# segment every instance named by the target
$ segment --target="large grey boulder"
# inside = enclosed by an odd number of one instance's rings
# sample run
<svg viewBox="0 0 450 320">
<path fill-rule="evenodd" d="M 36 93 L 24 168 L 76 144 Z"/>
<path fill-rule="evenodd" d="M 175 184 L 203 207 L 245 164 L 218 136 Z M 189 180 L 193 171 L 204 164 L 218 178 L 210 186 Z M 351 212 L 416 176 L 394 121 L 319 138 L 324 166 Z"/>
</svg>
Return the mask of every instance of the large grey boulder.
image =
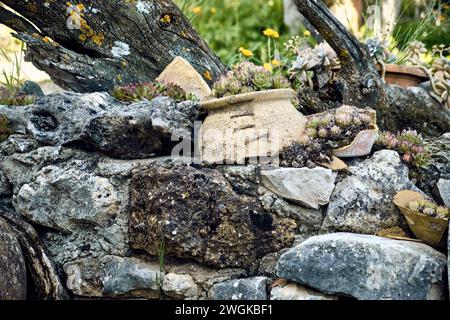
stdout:
<svg viewBox="0 0 450 320">
<path fill-rule="evenodd" d="M 192 102 L 177 103 L 167 97 L 159 97 L 150 101 L 146 100 L 130 104 L 125 104 L 116 100 L 107 93 L 97 93 L 83 94 L 64 92 L 64 93 L 46 96 L 38 99 L 35 104 L 21 108 L 0 106 L 0 114 L 9 118 L 12 133 L 29 134 L 41 145 L 61 146 L 68 145 L 97 150 L 113 157 L 129 159 L 144 158 L 156 155 L 169 155 L 172 148 L 177 142 L 171 140 L 182 138 L 191 139 L 194 123 L 199 113 L 198 107 Z"/>
<path fill-rule="evenodd" d="M 213 286 L 209 294 L 210 299 L 215 300 L 268 300 L 267 292 L 268 278 L 262 277 L 254 277 L 252 278 L 240 279 L 232 280 L 217 284 Z"/>
<path fill-rule="evenodd" d="M 322 227 L 322 232 L 342 231 L 369 234 L 374 234 L 381 230 L 393 227 L 405 225 L 404 218 L 394 204 L 393 199 L 397 192 L 408 189 L 419 191 L 409 180 L 409 169 L 401 160 L 397 151 L 383 150 L 375 153 L 373 157 L 349 167 L 350 174 L 337 184 L 330 201 Z"/>
<path fill-rule="evenodd" d="M 310 168 L 281 168 L 272 170 L 262 170 L 261 173 L 263 183 L 268 189 L 285 199 L 294 201 L 305 206 L 316 209 L 323 205 L 325 205 L 329 202 L 331 194 L 335 187 L 336 174 L 330 169 L 320 168 L 308 169 Z"/>
<path fill-rule="evenodd" d="M 110 297 L 135 298 L 158 299 L 160 296 L 160 286 L 165 275 L 160 270 L 160 266 L 156 263 L 150 263 L 134 258 L 126 258 L 114 256 L 106 256 L 99 259 L 92 259 L 88 258 L 66 263 L 64 269 L 67 279 L 66 284 L 68 289 L 72 291 L 75 295 L 86 297 Z"/>
<path fill-rule="evenodd" d="M 26 268 L 23 254 L 19 243 L 10 226 L 4 219 L 0 217 L 0 300 L 23 300 L 27 298 L 27 279 Z"/>
<path fill-rule="evenodd" d="M 298 246 L 290 250 L 281 257 L 278 263 L 277 272 L 278 276 L 300 284 L 305 284 L 326 293 L 350 296 L 365 300 L 379 300 L 383 299 L 402 300 L 437 300 L 445 298 L 446 286 L 445 278 L 447 259 L 443 254 L 421 243 L 394 240 L 372 236 L 343 233 L 339 233 L 313 237 L 305 241 Z"/>
<path fill-rule="evenodd" d="M 154 165 L 135 169 L 131 183 L 130 212 L 130 244 L 133 249 L 144 250 L 153 255 L 157 255 L 161 242 L 164 241 L 166 255 L 182 258 L 190 258 L 210 266 L 219 267 L 248 267 L 258 259 L 272 252 L 276 252 L 292 244 L 297 225 L 294 219 L 277 215 L 264 210 L 256 198 L 237 194 L 231 185 L 218 170 L 199 169 L 186 165 L 179 165 L 168 168 Z"/>
</svg>

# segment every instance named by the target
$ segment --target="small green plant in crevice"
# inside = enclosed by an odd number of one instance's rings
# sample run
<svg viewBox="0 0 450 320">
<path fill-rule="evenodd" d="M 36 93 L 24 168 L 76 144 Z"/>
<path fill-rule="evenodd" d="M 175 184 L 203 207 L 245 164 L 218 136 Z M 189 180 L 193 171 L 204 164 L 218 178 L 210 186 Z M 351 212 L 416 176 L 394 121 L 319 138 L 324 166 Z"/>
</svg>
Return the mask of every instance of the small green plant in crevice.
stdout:
<svg viewBox="0 0 450 320">
<path fill-rule="evenodd" d="M 145 99 L 150 100 L 160 96 L 166 96 L 171 98 L 178 102 L 189 100 L 196 100 L 195 96 L 189 93 L 186 93 L 182 88 L 177 85 L 170 83 L 169 84 L 161 82 L 145 82 L 145 83 L 125 85 L 126 86 L 117 86 L 111 91 L 111 95 L 118 100 L 124 102 L 134 102 L 141 101 Z"/>
<path fill-rule="evenodd" d="M 427 165 L 431 157 L 430 153 L 429 153 L 425 147 L 425 143 L 423 137 L 414 130 L 404 130 L 397 135 L 390 132 L 384 132 L 380 134 L 375 145 L 399 152 L 402 156 L 402 160 L 410 166 L 419 168 Z"/>
<path fill-rule="evenodd" d="M 283 89 L 290 88 L 291 85 L 287 77 L 280 74 L 274 73 L 260 66 L 257 66 L 251 62 L 245 61 L 234 66 L 233 69 L 215 83 L 213 89 L 213 96 L 219 98 L 241 94 L 274 89 Z"/>
<path fill-rule="evenodd" d="M 430 201 L 424 200 L 420 200 L 418 201 L 414 201 L 410 202 L 408 206 L 411 210 L 416 211 L 429 216 L 443 219 L 447 219 L 450 218 L 450 209 L 446 207 L 442 206 L 440 206 Z"/>
<path fill-rule="evenodd" d="M 8 139 L 9 135 L 11 135 L 12 131 L 10 127 L 10 123 L 8 119 L 5 115 L 0 115 L 0 143 L 3 142 Z"/>
<path fill-rule="evenodd" d="M 8 105 L 19 106 L 28 105 L 34 103 L 37 97 L 25 93 L 20 91 L 24 81 L 21 80 L 22 67 L 24 44 L 22 43 L 20 54 L 15 53 L 13 60 L 4 50 L 0 50 L 0 54 L 11 64 L 11 70 L 8 72 L 5 70 L 2 71 L 3 79 L 0 83 L 0 105 Z"/>
<path fill-rule="evenodd" d="M 162 299 L 162 276 L 165 272 L 165 241 L 164 237 L 161 237 L 161 240 L 158 247 L 158 251 L 159 273 L 157 274 L 156 281 L 159 287 L 159 294 Z"/>
</svg>

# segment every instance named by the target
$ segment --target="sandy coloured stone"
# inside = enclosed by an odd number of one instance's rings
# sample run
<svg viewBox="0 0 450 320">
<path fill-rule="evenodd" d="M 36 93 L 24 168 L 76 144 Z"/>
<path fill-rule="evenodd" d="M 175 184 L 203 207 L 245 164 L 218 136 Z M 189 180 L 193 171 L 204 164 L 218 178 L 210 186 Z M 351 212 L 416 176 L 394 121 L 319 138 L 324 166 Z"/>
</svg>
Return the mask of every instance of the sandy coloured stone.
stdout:
<svg viewBox="0 0 450 320">
<path fill-rule="evenodd" d="M 188 93 L 191 93 L 197 97 L 200 101 L 204 100 L 211 95 L 211 90 L 208 85 L 202 77 L 191 65 L 188 61 L 181 57 L 176 57 L 163 71 L 156 79 L 158 81 L 175 84 L 179 86 L 183 89 Z"/>
</svg>

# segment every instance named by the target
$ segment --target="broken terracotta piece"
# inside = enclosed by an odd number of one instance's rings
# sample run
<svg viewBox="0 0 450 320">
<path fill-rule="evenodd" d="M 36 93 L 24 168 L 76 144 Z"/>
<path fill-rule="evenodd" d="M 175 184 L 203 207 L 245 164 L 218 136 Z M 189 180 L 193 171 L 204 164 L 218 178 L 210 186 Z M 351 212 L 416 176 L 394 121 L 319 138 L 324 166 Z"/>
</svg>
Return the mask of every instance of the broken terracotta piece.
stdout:
<svg viewBox="0 0 450 320">
<path fill-rule="evenodd" d="M 376 123 L 376 112 L 371 109 L 364 109 L 364 112 L 371 116 L 372 120 L 370 127 L 370 129 L 359 132 L 351 144 L 347 146 L 337 149 L 333 150 L 333 154 L 337 157 L 345 158 L 354 157 L 360 157 L 369 155 L 378 136 L 379 129 Z M 339 113 L 341 108 L 348 108 L 348 106 L 344 106 L 337 109 L 336 114 L 337 116 Z"/>
<path fill-rule="evenodd" d="M 409 208 L 409 204 L 414 201 L 424 200 L 425 198 L 422 194 L 408 190 L 398 192 L 393 201 L 405 217 L 409 226 L 416 237 L 429 245 L 435 247 L 439 246 L 442 238 L 448 226 L 448 219 L 432 217 L 413 210 Z"/>
<path fill-rule="evenodd" d="M 320 166 L 330 169 L 331 169 L 334 171 L 341 171 L 347 169 L 348 167 L 346 163 L 337 157 L 333 157 L 332 162 L 330 163 L 321 163 Z"/>
<path fill-rule="evenodd" d="M 198 144 L 203 162 L 212 163 L 243 164 L 246 159 L 265 158 L 263 161 L 273 162 L 274 157 L 278 157 L 280 150 L 299 138 L 305 130 L 306 124 L 306 119 L 300 112 L 296 110 L 291 101 L 295 96 L 295 91 L 288 89 L 277 89 L 237 95 L 208 101 L 200 104 L 201 107 L 208 111 L 208 115 L 204 122 L 199 136 L 201 140 Z"/>
<path fill-rule="evenodd" d="M 212 92 L 205 80 L 202 77 L 191 65 L 188 61 L 181 57 L 176 57 L 163 71 L 156 79 L 156 81 L 175 84 L 181 87 L 186 93 L 190 93 L 194 95 L 201 101 L 205 100 L 206 98 L 210 96 Z"/>
</svg>

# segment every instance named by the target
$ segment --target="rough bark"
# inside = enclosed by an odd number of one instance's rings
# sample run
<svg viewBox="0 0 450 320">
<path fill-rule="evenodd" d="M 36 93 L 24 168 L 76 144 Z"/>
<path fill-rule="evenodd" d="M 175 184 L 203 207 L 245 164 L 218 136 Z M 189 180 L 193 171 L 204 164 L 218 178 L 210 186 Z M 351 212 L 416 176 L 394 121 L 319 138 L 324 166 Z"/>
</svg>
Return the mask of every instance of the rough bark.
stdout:
<svg viewBox="0 0 450 320">
<path fill-rule="evenodd" d="M 31 61 L 39 68 L 47 72 L 56 83 L 65 88 L 81 92 L 89 92 L 107 90 L 117 84 L 152 80 L 177 56 L 181 56 L 188 60 L 210 85 L 226 70 L 217 57 L 195 31 L 179 9 L 169 0 L 144 1 L 99 0 L 92 2 L 78 1 L 86 6 L 82 11 L 81 22 L 81 29 L 69 29 L 67 23 L 69 16 L 67 3 L 63 1 L 4 0 L 3 3 L 13 9 L 36 26 L 35 27 L 24 19 L 2 8 L 0 12 L 0 22 L 18 31 L 17 37 L 25 41 L 28 46 L 27 59 Z M 129 47 L 129 53 L 118 57 L 113 51 L 122 43 Z"/>
</svg>

